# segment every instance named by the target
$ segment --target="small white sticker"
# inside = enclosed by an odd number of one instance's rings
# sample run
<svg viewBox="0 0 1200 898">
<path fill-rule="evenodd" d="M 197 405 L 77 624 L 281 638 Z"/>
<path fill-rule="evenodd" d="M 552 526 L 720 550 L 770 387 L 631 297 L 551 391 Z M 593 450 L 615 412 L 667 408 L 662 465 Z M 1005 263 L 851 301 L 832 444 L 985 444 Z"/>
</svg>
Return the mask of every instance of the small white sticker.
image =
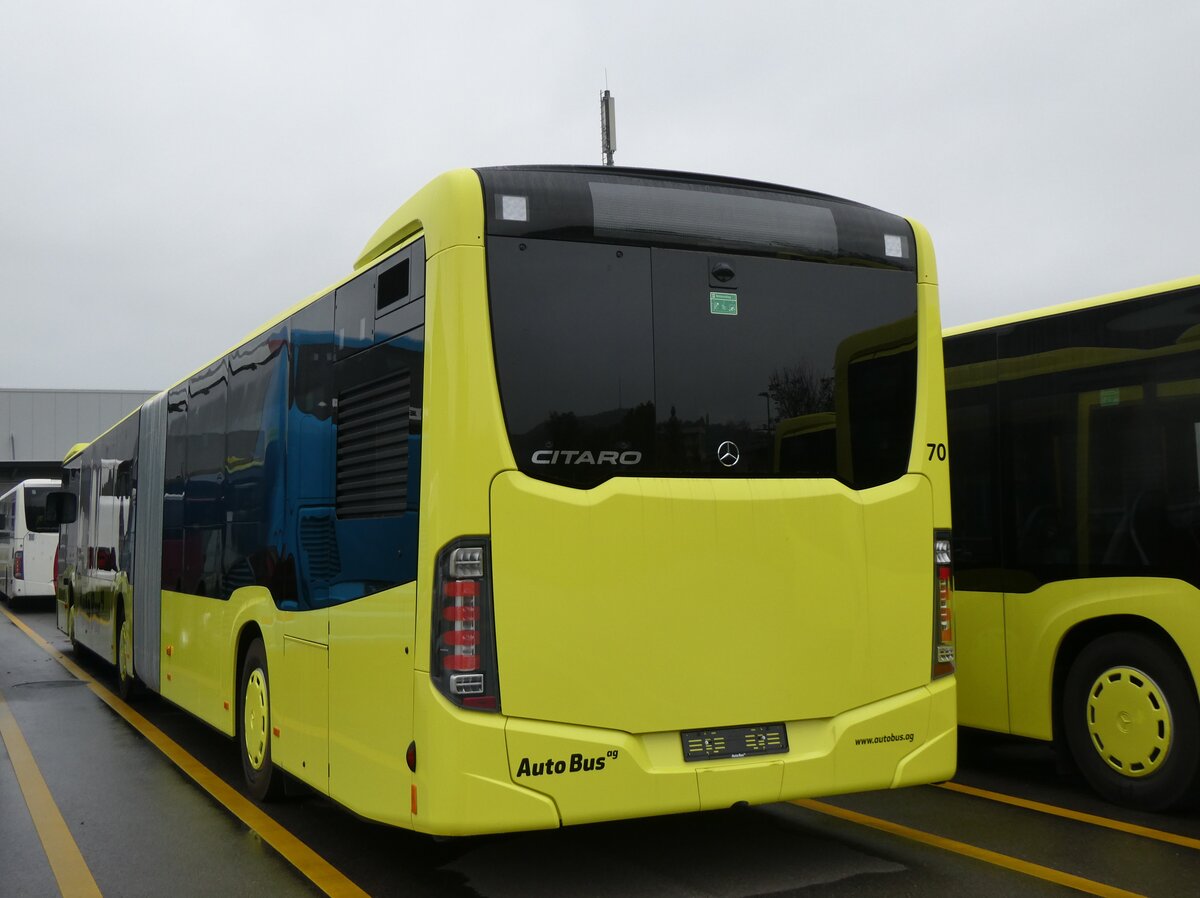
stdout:
<svg viewBox="0 0 1200 898">
<path fill-rule="evenodd" d="M 528 221 L 528 202 L 526 196 L 499 195 L 500 219 L 508 221 Z"/>
<path fill-rule="evenodd" d="M 899 258 L 904 258 L 906 255 L 904 248 L 904 242 L 902 237 L 898 235 L 884 235 L 884 248 L 886 257 Z"/>
</svg>

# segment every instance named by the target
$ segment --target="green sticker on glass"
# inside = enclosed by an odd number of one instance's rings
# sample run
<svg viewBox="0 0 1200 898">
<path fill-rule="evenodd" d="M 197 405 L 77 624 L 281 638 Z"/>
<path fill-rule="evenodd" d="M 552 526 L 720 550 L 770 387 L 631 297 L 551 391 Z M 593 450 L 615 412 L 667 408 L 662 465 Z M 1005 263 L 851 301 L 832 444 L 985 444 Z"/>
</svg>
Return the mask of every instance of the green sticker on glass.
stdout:
<svg viewBox="0 0 1200 898">
<path fill-rule="evenodd" d="M 1100 405 L 1103 407 L 1109 407 L 1119 405 L 1120 401 L 1120 388 L 1113 388 L 1111 389 L 1104 389 L 1099 392 Z"/>
<path fill-rule="evenodd" d="M 737 303 L 737 294 L 725 292 L 710 292 L 710 313 L 716 315 L 728 315 L 735 316 L 738 314 Z"/>
</svg>

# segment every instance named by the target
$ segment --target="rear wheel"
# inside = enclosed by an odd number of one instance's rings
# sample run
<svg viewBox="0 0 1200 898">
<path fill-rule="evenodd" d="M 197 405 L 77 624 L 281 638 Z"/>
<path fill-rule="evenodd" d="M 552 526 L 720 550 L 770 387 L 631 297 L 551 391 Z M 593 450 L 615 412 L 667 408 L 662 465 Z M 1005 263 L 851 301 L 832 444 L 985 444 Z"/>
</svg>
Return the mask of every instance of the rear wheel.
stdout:
<svg viewBox="0 0 1200 898">
<path fill-rule="evenodd" d="M 135 691 L 136 678 L 134 673 L 133 660 L 132 629 L 128 618 L 121 613 L 118 617 L 117 650 L 118 685 L 118 693 L 123 700 L 128 700 Z"/>
<path fill-rule="evenodd" d="M 67 619 L 68 637 L 72 647 L 73 652 L 78 653 L 81 646 L 76 637 L 76 611 L 74 603 L 72 601 L 68 606 Z"/>
<path fill-rule="evenodd" d="M 1086 646 L 1073 663 L 1063 689 L 1062 711 L 1066 740 L 1081 772 L 1096 791 L 1114 803 L 1149 810 L 1160 810 L 1193 798 L 1200 785 L 1200 711 L 1190 674 L 1172 647 L 1142 633 L 1123 632 L 1104 635 Z"/>
<path fill-rule="evenodd" d="M 250 645 L 242 665 L 239 694 L 239 742 L 244 776 L 250 795 L 261 802 L 275 800 L 283 796 L 283 774 L 274 768 L 271 753 L 271 725 L 267 663 L 264 645 L 261 639 L 255 639 Z"/>
</svg>

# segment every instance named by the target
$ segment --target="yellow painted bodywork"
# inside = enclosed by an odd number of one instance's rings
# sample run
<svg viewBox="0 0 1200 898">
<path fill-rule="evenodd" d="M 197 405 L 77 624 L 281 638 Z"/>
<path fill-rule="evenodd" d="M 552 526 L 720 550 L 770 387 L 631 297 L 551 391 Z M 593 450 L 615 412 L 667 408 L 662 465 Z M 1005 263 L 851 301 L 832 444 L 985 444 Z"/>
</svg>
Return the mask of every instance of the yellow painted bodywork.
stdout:
<svg viewBox="0 0 1200 898">
<path fill-rule="evenodd" d="M 1107 618 L 1136 617 L 1160 627 L 1177 643 L 1195 677 L 1200 668 L 1200 624 L 1194 611 L 1200 598 L 1193 586 L 1174 579 L 1128 577 L 1051 582 L 1030 593 L 958 593 L 959 713 L 960 724 L 1045 740 L 1053 738 L 1052 703 L 1055 666 L 1058 653 L 1068 633 L 1077 626 Z"/>
<path fill-rule="evenodd" d="M 161 673 L 160 691 L 163 696 L 227 735 L 235 734 L 237 637 L 245 626 L 261 621 L 270 621 L 278 614 L 267 590 L 258 586 L 237 590 L 229 600 L 223 601 L 163 590 L 162 598 L 160 669 Z M 270 671 L 279 668 L 271 662 L 271 648 L 281 649 L 281 644 L 265 637 Z M 272 676 L 269 684 L 273 706 L 277 700 L 276 691 L 278 685 Z M 269 637 L 272 627 L 263 636 Z"/>
<path fill-rule="evenodd" d="M 1176 579 L 1135 578 L 1103 578 L 1047 584 L 1033 593 L 1005 595 L 1007 631 L 1011 733 L 1047 740 L 1052 737 L 1051 704 L 1054 662 L 1063 638 L 1072 628 L 1084 622 L 1114 616 L 1135 616 L 1158 625 L 1175 640 L 1195 677 L 1200 668 L 1200 621 L 1196 617 L 1197 589 Z"/>
<path fill-rule="evenodd" d="M 913 559 L 928 559 L 933 528 L 929 481 L 917 474 L 858 494 L 831 480 L 773 480 L 615 479 L 587 492 L 555 486 L 510 471 L 497 477 L 492 488 L 494 583 L 497 637 L 505 712 L 516 716 L 640 733 L 837 716 L 840 712 L 926 684 L 930 677 L 929 618 L 920 613 L 929 602 L 931 564 L 913 564 Z"/>
<path fill-rule="evenodd" d="M 412 775 L 405 763 L 405 751 L 413 736 L 413 673 L 416 585 L 412 583 L 333 608 L 329 612 L 330 631 L 328 709 L 329 729 L 330 797 L 363 816 L 397 825 L 410 826 L 409 791 Z"/>
<path fill-rule="evenodd" d="M 1010 728 L 1004 606 L 1004 594 L 958 590 L 954 594 L 955 610 L 959 723 L 964 726 L 1007 732 Z"/>
<path fill-rule="evenodd" d="M 952 777 L 956 759 L 955 690 L 953 677 L 823 719 L 785 721 L 789 744 L 788 754 L 691 764 L 681 759 L 678 730 L 638 734 L 617 730 L 490 715 L 475 715 L 452 708 L 430 685 L 417 687 L 417 729 L 431 735 L 420 744 L 431 746 L 418 755 L 418 811 L 412 822 L 418 830 L 453 835 L 485 831 L 516 831 L 640 816 L 724 808 L 740 802 L 760 803 L 881 788 L 898 788 Z M 547 764 L 562 763 L 562 773 L 529 773 Z M 471 732 L 470 739 L 451 738 L 455 730 Z"/>
<path fill-rule="evenodd" d="M 440 835 L 503 831 L 903 785 L 946 778 L 955 770 L 954 677 L 931 681 L 933 622 L 933 532 L 950 526 L 947 463 L 930 455 L 925 444 L 947 441 L 936 276 L 928 235 L 914 223 L 918 251 L 919 395 L 909 473 L 892 483 L 856 493 L 832 481 L 615 479 L 589 492 L 551 486 L 518 473 L 507 439 L 496 381 L 486 284 L 482 194 L 476 173 L 459 170 L 432 182 L 381 227 L 355 263 L 359 270 L 422 235 L 427 257 L 420 539 L 416 582 L 320 611 L 280 611 L 261 587 L 242 588 L 228 602 L 163 592 L 162 694 L 229 735 L 236 731 L 238 648 L 246 633 L 261 632 L 268 660 L 276 764 L 363 816 Z M 449 540 L 471 535 L 491 537 L 502 714 L 460 710 L 439 694 L 429 678 L 434 560 Z M 682 761 L 679 728 L 785 723 L 791 748 L 788 754 L 690 764 Z M 606 757 L 605 767 L 532 782 L 518 771 L 522 758 L 565 759 Z M 416 742 L 416 773 L 404 761 L 409 742 Z"/>
</svg>

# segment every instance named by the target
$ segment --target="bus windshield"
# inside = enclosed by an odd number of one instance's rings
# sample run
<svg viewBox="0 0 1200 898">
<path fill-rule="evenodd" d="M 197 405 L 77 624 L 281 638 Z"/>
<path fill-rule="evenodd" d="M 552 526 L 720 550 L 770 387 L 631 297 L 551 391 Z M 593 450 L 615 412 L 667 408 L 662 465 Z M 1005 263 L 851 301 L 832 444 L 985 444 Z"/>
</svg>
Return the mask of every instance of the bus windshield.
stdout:
<svg viewBox="0 0 1200 898">
<path fill-rule="evenodd" d="M 614 241 L 610 225 L 603 239 L 577 240 L 581 232 L 562 226 L 551 238 L 494 234 L 488 237 L 489 287 L 499 387 L 509 437 L 520 471 L 546 481 L 588 489 L 614 476 L 689 477 L 827 477 L 861 489 L 893 480 L 905 472 L 910 456 L 916 392 L 916 277 L 911 269 L 884 266 L 883 252 L 875 266 L 765 255 L 780 242 L 721 251 L 697 228 L 692 249 L 679 246 L 681 226 L 660 223 L 675 212 L 671 207 L 658 220 L 661 234 L 630 228 Z M 796 451 L 797 420 L 820 414 L 829 419 L 827 452 Z M 887 230 L 910 242 L 908 225 L 878 212 L 878 246 L 883 249 Z M 829 217 L 814 243 L 840 248 L 834 215 Z M 743 214 L 739 234 L 765 234 L 780 215 L 757 224 Z M 800 229 L 805 219 L 794 215 L 784 221 Z"/>
</svg>

